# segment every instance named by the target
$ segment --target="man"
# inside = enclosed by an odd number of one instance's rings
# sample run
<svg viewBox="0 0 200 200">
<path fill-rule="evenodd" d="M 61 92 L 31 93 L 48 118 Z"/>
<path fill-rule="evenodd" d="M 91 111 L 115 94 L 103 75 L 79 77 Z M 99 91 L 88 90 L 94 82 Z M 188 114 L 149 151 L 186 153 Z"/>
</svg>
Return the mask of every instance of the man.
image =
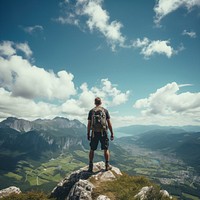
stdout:
<svg viewBox="0 0 200 200">
<path fill-rule="evenodd" d="M 89 166 L 88 171 L 92 173 L 93 168 L 93 164 L 94 152 L 97 148 L 100 140 L 101 145 L 101 149 L 104 150 L 105 164 L 105 169 L 106 171 L 111 169 L 111 166 L 109 165 L 110 155 L 108 148 L 109 146 L 109 141 L 107 129 L 109 129 L 111 134 L 110 139 L 113 140 L 114 136 L 112 126 L 110 119 L 109 111 L 102 107 L 101 106 L 102 103 L 100 97 L 96 97 L 94 103 L 95 103 L 95 107 L 89 111 L 88 118 L 87 133 L 87 137 L 90 142 L 89 162 Z"/>
</svg>

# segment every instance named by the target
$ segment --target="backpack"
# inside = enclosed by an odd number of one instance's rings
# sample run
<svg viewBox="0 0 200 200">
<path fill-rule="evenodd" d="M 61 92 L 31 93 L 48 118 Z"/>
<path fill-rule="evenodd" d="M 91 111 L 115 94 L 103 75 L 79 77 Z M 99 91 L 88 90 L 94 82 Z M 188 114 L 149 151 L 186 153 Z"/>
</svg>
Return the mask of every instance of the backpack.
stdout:
<svg viewBox="0 0 200 200">
<path fill-rule="evenodd" d="M 102 107 L 96 107 L 92 109 L 92 114 L 91 129 L 95 132 L 101 132 L 106 130 L 107 128 L 107 123 L 105 109 Z"/>
</svg>

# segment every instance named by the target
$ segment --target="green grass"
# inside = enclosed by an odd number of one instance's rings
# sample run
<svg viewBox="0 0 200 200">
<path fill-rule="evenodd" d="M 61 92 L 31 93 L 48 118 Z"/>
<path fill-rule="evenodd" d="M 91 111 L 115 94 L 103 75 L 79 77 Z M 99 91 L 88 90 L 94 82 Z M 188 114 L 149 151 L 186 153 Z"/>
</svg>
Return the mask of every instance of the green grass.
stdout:
<svg viewBox="0 0 200 200">
<path fill-rule="evenodd" d="M 189 194 L 183 193 L 182 194 L 183 196 L 192 200 L 200 200 L 200 198 L 197 197 Z"/>
<path fill-rule="evenodd" d="M 13 178 L 18 181 L 22 180 L 22 177 L 19 175 L 12 172 L 10 172 L 4 175 L 9 178 Z"/>
<path fill-rule="evenodd" d="M 1 198 L 1 200 L 49 200 L 48 194 L 47 196 L 46 194 L 42 192 L 38 192 L 34 191 L 36 192 L 30 192 L 18 194 L 11 194 L 10 196 Z"/>
<path fill-rule="evenodd" d="M 122 174 L 124 175 L 119 177 L 115 180 L 113 181 L 103 182 L 99 184 L 94 181 L 96 180 L 92 180 L 93 184 L 97 185 L 92 194 L 93 199 L 95 199 L 101 194 L 108 196 L 111 200 L 131 200 L 135 199 L 134 197 L 139 191 L 142 187 L 147 186 L 152 186 L 155 188 L 148 194 L 147 199 L 162 200 L 167 200 L 170 198 L 162 198 L 159 193 L 160 189 L 158 186 L 151 182 L 147 178 L 139 176 L 130 176 L 126 174 Z"/>
<path fill-rule="evenodd" d="M 60 155 L 54 159 L 52 160 L 47 160 L 43 162 L 38 161 L 38 162 L 32 160 L 22 161 L 22 160 L 17 163 L 15 170 L 14 170 L 10 172 L 0 171 L 0 184 L 2 188 L 4 188 L 8 187 L 11 183 L 18 187 L 22 190 L 32 189 L 35 186 L 39 187 L 42 189 L 44 184 L 45 185 L 46 185 L 52 182 L 60 182 L 65 176 L 71 172 L 84 166 L 85 166 L 85 163 L 81 162 L 78 158 L 74 159 L 73 155 L 69 153 L 65 153 L 67 154 Z M 85 155 L 85 158 L 88 153 L 77 151 L 76 153 L 80 155 L 81 156 Z M 49 187 L 49 191 L 53 190 Z M 49 186 L 45 186 L 46 189 Z M 2 181 L 5 180 L 4 182 Z"/>
</svg>

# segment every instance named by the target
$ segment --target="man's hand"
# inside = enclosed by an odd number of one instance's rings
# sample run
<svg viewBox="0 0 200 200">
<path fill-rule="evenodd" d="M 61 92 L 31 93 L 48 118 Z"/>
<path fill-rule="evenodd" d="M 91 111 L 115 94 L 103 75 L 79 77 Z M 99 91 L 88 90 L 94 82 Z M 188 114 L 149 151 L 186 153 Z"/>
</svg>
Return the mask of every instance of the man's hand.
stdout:
<svg viewBox="0 0 200 200">
<path fill-rule="evenodd" d="M 91 139 L 91 138 L 90 134 L 87 134 L 87 138 L 89 142 Z"/>
<path fill-rule="evenodd" d="M 110 137 L 111 141 L 114 140 L 114 135 L 111 135 Z"/>
</svg>

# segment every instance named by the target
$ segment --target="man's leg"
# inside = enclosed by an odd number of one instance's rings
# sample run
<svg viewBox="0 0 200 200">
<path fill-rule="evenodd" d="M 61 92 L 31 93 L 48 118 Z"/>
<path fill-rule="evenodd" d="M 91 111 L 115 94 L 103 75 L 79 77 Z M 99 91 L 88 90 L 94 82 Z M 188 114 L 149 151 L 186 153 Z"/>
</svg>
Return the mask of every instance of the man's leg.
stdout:
<svg viewBox="0 0 200 200">
<path fill-rule="evenodd" d="M 109 145 L 109 141 L 108 137 L 107 132 L 104 132 L 103 136 L 100 138 L 101 145 L 101 149 L 104 150 L 105 165 L 105 169 L 106 171 L 111 169 L 110 165 L 109 164 L 110 157 L 110 153 L 108 149 Z"/>
<path fill-rule="evenodd" d="M 110 154 L 108 149 L 104 149 L 104 157 L 106 162 L 109 162 L 110 158 Z"/>
<path fill-rule="evenodd" d="M 93 170 L 93 162 L 94 154 L 94 150 L 91 149 L 89 153 L 89 165 L 88 172 L 92 172 Z"/>
<path fill-rule="evenodd" d="M 89 153 L 89 162 L 92 163 L 93 163 L 94 154 L 94 150 L 91 149 Z"/>
<path fill-rule="evenodd" d="M 97 148 L 99 140 L 98 135 L 94 133 L 93 137 L 91 137 L 90 147 L 89 158 L 89 166 L 88 171 L 91 172 L 93 171 L 93 164 L 94 152 Z"/>
<path fill-rule="evenodd" d="M 110 157 L 110 153 L 108 149 L 106 149 L 104 150 L 105 164 L 105 170 L 107 171 L 112 169 L 112 168 L 109 164 Z"/>
</svg>

